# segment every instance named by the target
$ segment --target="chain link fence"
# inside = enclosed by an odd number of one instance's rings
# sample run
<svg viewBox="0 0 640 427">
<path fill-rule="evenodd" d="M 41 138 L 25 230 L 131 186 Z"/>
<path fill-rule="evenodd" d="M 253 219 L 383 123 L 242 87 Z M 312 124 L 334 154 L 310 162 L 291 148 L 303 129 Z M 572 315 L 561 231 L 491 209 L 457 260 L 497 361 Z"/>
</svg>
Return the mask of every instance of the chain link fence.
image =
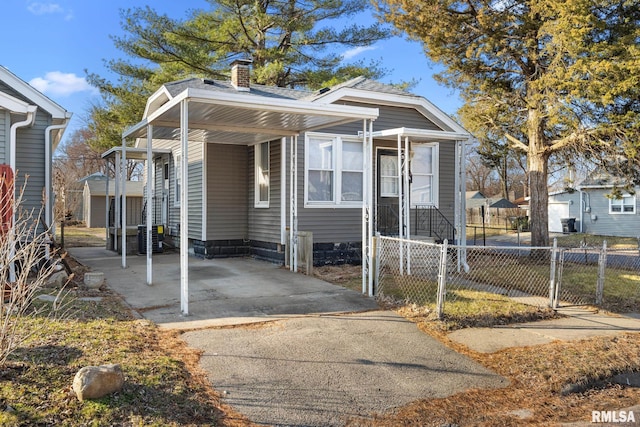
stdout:
<svg viewBox="0 0 640 427">
<path fill-rule="evenodd" d="M 501 305 L 517 303 L 541 307 L 555 307 L 573 305 L 597 305 L 610 310 L 621 312 L 637 311 L 640 306 L 640 254 L 638 250 L 598 248 L 517 247 L 497 246 L 460 246 L 376 236 L 376 266 L 375 295 L 421 306 L 434 306 L 439 318 L 446 312 L 455 312 L 463 305 L 475 305 L 474 311 L 489 312 Z"/>
</svg>

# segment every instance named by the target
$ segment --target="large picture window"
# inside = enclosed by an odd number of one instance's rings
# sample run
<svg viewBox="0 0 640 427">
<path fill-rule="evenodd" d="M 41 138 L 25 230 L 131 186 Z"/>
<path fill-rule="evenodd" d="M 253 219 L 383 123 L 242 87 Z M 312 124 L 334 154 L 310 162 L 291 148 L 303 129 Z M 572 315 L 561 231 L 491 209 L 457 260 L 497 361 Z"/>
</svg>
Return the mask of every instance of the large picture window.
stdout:
<svg viewBox="0 0 640 427">
<path fill-rule="evenodd" d="M 270 186 L 270 163 L 269 159 L 270 155 L 270 146 L 268 141 L 255 146 L 255 203 L 255 207 L 265 208 L 269 208 Z"/>
<path fill-rule="evenodd" d="M 363 181 L 363 164 L 362 143 L 356 138 L 333 135 L 308 133 L 305 139 L 305 206 L 361 206 L 363 195 L 362 189 Z"/>
<path fill-rule="evenodd" d="M 411 189 L 411 206 L 422 205 L 437 205 L 437 187 L 436 183 L 437 163 L 437 144 L 413 143 L 411 149 L 411 153 L 410 168 L 412 176 Z"/>
<path fill-rule="evenodd" d="M 612 214 L 636 214 L 636 195 L 625 195 L 618 199 L 609 199 L 609 212 Z"/>
</svg>

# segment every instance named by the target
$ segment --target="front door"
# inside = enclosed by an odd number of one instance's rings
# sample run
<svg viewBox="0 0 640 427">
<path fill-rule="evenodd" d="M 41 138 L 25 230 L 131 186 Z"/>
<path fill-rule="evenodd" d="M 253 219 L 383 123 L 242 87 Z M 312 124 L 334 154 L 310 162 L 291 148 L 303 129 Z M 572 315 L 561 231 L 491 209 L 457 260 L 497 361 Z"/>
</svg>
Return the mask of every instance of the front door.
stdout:
<svg viewBox="0 0 640 427">
<path fill-rule="evenodd" d="M 377 184 L 376 217 L 377 231 L 384 235 L 398 235 L 399 213 L 399 197 L 401 189 L 401 182 L 399 178 L 399 171 L 398 154 L 397 150 L 377 150 Z"/>
</svg>

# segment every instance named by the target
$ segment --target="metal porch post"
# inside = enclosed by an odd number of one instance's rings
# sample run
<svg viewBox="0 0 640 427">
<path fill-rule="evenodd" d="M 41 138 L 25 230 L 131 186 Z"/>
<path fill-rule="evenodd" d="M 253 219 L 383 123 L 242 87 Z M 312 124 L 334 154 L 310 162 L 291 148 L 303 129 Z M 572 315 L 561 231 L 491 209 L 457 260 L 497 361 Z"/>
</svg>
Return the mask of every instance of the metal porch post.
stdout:
<svg viewBox="0 0 640 427">
<path fill-rule="evenodd" d="M 411 240 L 410 227 L 410 197 L 411 193 L 410 190 L 409 175 L 410 163 L 409 138 L 405 136 L 404 146 L 403 177 L 404 181 L 403 190 L 403 195 L 402 199 L 404 216 L 404 238 L 408 241 L 407 244 L 406 258 L 407 274 L 411 275 L 411 245 L 410 238 Z"/>
<path fill-rule="evenodd" d="M 181 174 L 180 203 L 180 268 L 181 276 L 181 312 L 184 317 L 189 315 L 188 303 L 189 305 L 188 282 L 188 190 L 188 136 L 189 132 L 188 125 L 188 100 L 181 100 L 180 107 L 180 123 L 181 145 Z"/>
<path fill-rule="evenodd" d="M 405 207 L 404 200 L 403 175 L 404 164 L 402 156 L 402 138 L 400 132 L 397 136 L 397 160 L 398 168 L 397 173 L 398 183 L 397 181 L 398 189 L 398 235 L 400 240 L 399 245 L 399 271 L 400 275 L 404 275 L 405 266 L 404 245 L 403 239 L 405 238 L 404 227 L 404 221 L 405 217 L 404 212 Z"/>
<path fill-rule="evenodd" d="M 373 121 L 369 120 L 369 129 L 367 129 L 367 120 L 363 120 L 363 195 L 362 218 L 362 292 L 367 294 L 373 297 L 373 275 L 371 274 L 372 252 L 372 246 L 373 222 L 371 219 L 372 191 L 373 180 L 372 177 L 372 170 L 373 152 L 372 148 L 373 142 L 373 137 L 372 133 Z"/>
<path fill-rule="evenodd" d="M 146 264 L 147 270 L 146 274 L 147 280 L 147 285 L 152 285 L 152 224 L 153 204 L 154 206 L 152 195 L 152 172 L 153 167 L 152 162 L 152 151 L 153 129 L 153 125 L 147 125 L 147 153 L 146 151 L 147 158 L 147 173 L 146 192 L 147 198 L 146 221 Z"/>
<path fill-rule="evenodd" d="M 126 268 L 126 248 L 127 216 L 126 202 L 127 196 L 126 192 L 127 172 L 126 144 L 123 138 L 123 150 L 122 157 L 121 176 L 122 174 L 121 183 L 122 188 L 121 195 L 122 200 L 121 217 L 121 223 L 122 235 L 121 239 L 122 245 L 122 267 Z"/>
</svg>

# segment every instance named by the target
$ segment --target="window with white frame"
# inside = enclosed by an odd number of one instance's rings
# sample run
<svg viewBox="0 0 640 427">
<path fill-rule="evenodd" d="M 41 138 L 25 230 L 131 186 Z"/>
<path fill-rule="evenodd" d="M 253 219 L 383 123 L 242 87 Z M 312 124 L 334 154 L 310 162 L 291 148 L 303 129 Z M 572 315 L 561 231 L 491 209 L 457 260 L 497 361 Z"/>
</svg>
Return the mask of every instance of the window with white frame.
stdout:
<svg viewBox="0 0 640 427">
<path fill-rule="evenodd" d="M 411 186 L 411 202 L 412 206 L 421 205 L 437 205 L 437 144 L 413 143 L 411 149 L 411 158 L 410 163 L 412 179 Z"/>
<path fill-rule="evenodd" d="M 270 192 L 270 146 L 268 141 L 255 146 L 255 156 L 254 160 L 255 166 L 255 207 L 264 208 L 269 208 Z"/>
<path fill-rule="evenodd" d="M 305 137 L 305 206 L 360 206 L 363 199 L 363 161 L 362 144 L 359 138 L 325 134 L 308 133 Z"/>
<path fill-rule="evenodd" d="M 399 197 L 399 189 L 398 164 L 398 155 L 387 155 L 381 154 L 379 163 L 380 171 L 380 197 Z"/>
<path fill-rule="evenodd" d="M 627 195 L 622 196 L 621 198 L 613 198 L 609 199 L 609 214 L 636 214 L 636 195 Z"/>
<path fill-rule="evenodd" d="M 174 152 L 174 187 L 175 191 L 174 198 L 174 206 L 179 206 L 180 202 L 182 181 L 182 175 L 181 171 L 182 167 L 181 160 L 181 156 L 180 152 Z"/>
</svg>

